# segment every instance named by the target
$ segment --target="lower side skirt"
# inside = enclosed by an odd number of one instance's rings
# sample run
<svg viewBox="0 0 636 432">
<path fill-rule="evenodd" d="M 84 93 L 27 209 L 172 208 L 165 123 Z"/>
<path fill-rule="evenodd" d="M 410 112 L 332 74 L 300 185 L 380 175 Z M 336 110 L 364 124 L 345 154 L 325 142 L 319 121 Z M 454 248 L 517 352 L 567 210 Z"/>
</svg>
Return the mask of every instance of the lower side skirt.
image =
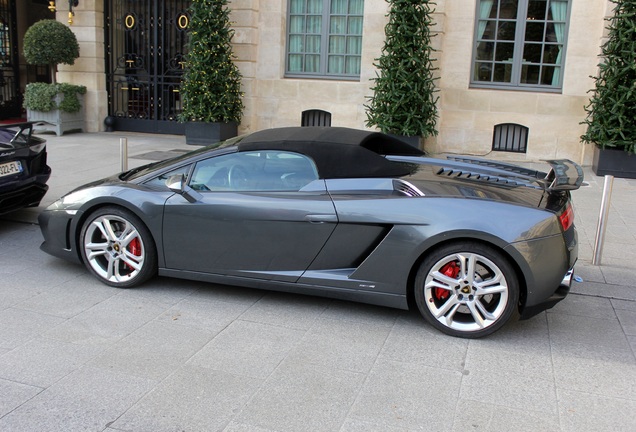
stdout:
<svg viewBox="0 0 636 432">
<path fill-rule="evenodd" d="M 324 297 L 335 299 L 351 301 L 406 310 L 408 307 L 406 295 L 400 295 L 348 289 L 301 284 L 236 277 L 170 269 L 160 268 L 158 272 L 159 276 L 166 276 L 176 278 L 252 288 Z"/>
</svg>

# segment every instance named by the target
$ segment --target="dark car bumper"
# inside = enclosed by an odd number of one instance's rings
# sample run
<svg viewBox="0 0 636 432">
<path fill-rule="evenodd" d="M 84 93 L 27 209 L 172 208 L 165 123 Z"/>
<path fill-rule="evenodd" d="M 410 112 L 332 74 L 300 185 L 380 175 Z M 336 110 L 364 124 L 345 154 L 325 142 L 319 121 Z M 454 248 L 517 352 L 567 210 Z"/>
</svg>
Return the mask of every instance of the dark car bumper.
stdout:
<svg viewBox="0 0 636 432">
<path fill-rule="evenodd" d="M 81 263 L 81 260 L 76 249 L 73 239 L 72 231 L 74 226 L 73 223 L 73 214 L 63 210 L 48 210 L 48 209 L 39 214 L 38 221 L 44 241 L 39 248 L 49 254 L 72 262 Z"/>
<path fill-rule="evenodd" d="M 543 311 L 553 307 L 567 296 L 570 290 L 573 276 L 574 275 L 573 268 L 570 268 L 564 277 L 562 282 L 552 295 L 542 302 L 532 306 L 526 306 L 521 313 L 520 318 L 521 320 L 528 319 L 538 314 Z"/>
<path fill-rule="evenodd" d="M 31 181 L 30 184 L 24 184 L 25 182 L 9 187 L 0 188 L 0 214 L 8 213 L 22 208 L 29 207 L 38 206 L 44 196 L 48 190 L 48 186 L 45 184 L 50 175 L 50 170 L 47 174 L 39 175 L 35 182 Z"/>
<path fill-rule="evenodd" d="M 526 295 L 522 302 L 520 309 L 520 319 L 528 319 L 543 311 L 551 308 L 566 297 L 569 293 L 573 277 L 573 271 L 578 255 L 578 235 L 573 225 L 565 235 L 548 237 L 528 242 L 521 242 L 515 245 L 515 249 L 523 256 L 523 262 L 528 263 L 525 273 L 527 285 Z"/>
</svg>

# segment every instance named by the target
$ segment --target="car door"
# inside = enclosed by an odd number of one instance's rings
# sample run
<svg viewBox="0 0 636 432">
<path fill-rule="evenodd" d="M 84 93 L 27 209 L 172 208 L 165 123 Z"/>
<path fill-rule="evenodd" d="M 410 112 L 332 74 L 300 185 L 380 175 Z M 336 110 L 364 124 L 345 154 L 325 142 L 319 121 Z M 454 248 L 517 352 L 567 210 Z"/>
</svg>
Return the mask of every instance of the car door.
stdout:
<svg viewBox="0 0 636 432">
<path fill-rule="evenodd" d="M 304 155 L 282 151 L 256 151 L 227 154 L 197 162 L 188 184 L 202 196 L 197 202 L 189 203 L 181 194 L 170 197 L 165 204 L 163 233 L 166 267 L 172 269 L 272 280 L 295 282 L 314 259 L 328 239 L 337 224 L 337 218 L 334 207 L 323 180 L 319 180 L 314 163 Z"/>
</svg>

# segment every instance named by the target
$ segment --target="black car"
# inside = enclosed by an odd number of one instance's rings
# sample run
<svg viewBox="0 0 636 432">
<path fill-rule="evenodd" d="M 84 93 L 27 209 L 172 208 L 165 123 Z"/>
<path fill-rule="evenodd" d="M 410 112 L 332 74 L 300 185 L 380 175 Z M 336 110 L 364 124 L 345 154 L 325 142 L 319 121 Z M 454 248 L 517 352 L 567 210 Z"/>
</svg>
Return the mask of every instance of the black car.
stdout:
<svg viewBox="0 0 636 432">
<path fill-rule="evenodd" d="M 0 125 L 0 214 L 8 213 L 21 208 L 38 206 L 48 189 L 47 182 L 51 174 L 51 170 L 47 163 L 46 140 L 33 136 L 33 122 L 25 122 L 16 124 Z"/>
</svg>

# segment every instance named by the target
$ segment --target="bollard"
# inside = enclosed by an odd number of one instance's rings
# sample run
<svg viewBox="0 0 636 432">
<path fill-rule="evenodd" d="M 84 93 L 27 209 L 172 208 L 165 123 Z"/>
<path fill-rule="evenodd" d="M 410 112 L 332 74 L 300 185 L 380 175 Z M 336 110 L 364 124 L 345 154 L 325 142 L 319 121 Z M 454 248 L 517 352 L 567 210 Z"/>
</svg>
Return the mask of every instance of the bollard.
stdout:
<svg viewBox="0 0 636 432">
<path fill-rule="evenodd" d="M 122 172 L 128 170 L 128 157 L 127 138 L 121 137 L 120 140 L 120 150 L 121 170 Z"/>
<path fill-rule="evenodd" d="M 604 186 L 598 223 L 596 233 L 594 248 L 594 255 L 592 263 L 594 265 L 601 265 L 601 259 L 604 240 L 606 228 L 606 224 L 609 211 L 611 198 L 614 176 L 610 175 L 605 175 Z"/>
</svg>

